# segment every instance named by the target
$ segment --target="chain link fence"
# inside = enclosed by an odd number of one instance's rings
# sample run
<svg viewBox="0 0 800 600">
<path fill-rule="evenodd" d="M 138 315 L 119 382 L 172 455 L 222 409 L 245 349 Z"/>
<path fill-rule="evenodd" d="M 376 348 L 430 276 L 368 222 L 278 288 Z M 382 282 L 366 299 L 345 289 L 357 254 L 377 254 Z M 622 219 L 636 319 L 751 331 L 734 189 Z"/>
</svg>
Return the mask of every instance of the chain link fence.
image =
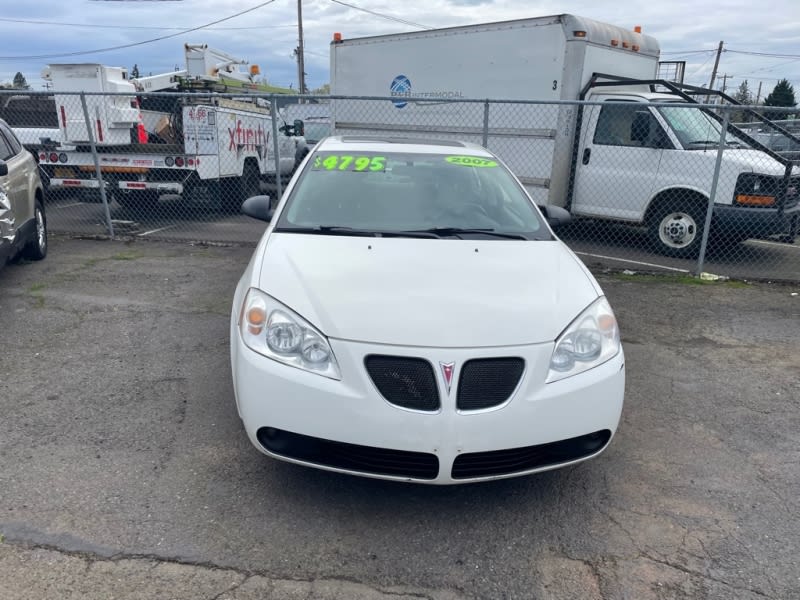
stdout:
<svg viewBox="0 0 800 600">
<path fill-rule="evenodd" d="M 265 226 L 240 214 L 241 201 L 252 195 L 269 194 L 276 203 L 290 178 L 317 141 L 330 134 L 466 141 L 486 146 L 508 165 L 538 204 L 560 205 L 572 213 L 574 221 L 556 232 L 589 264 L 638 271 L 708 272 L 729 277 L 800 281 L 800 166 L 800 121 L 793 120 L 796 109 L 620 101 L 555 103 L 391 97 L 298 97 L 196 93 L 118 94 L 0 92 L 0 117 L 7 121 L 23 144 L 36 155 L 46 191 L 49 226 L 53 232 L 231 243 L 255 243 Z"/>
</svg>

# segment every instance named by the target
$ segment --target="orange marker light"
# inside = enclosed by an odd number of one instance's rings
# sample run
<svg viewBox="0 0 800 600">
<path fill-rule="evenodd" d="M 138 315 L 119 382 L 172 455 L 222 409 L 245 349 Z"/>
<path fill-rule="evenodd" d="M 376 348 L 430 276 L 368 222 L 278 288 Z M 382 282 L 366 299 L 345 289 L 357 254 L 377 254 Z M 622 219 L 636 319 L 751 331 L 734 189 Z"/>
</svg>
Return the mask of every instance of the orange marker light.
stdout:
<svg viewBox="0 0 800 600">
<path fill-rule="evenodd" d="M 640 25 L 636 25 L 634 28 L 634 31 L 637 33 L 641 34 L 642 32 L 642 28 Z"/>
<path fill-rule="evenodd" d="M 573 30 L 573 35 L 577 38 L 585 38 L 587 34 L 586 35 L 586 31 L 580 30 L 575 30 L 574 32 Z"/>
<path fill-rule="evenodd" d="M 740 195 L 741 194 L 736 196 L 736 202 L 741 205 L 752 206 L 771 206 L 775 205 L 775 196 Z"/>
<path fill-rule="evenodd" d="M 266 322 L 266 312 L 264 308 L 259 306 L 253 306 L 247 311 L 246 316 L 248 327 L 248 331 L 252 334 L 257 335 L 261 333 Z"/>
<path fill-rule="evenodd" d="M 612 39 L 610 42 L 611 46 L 616 47 L 619 45 L 619 40 L 615 39 Z"/>
<path fill-rule="evenodd" d="M 333 35 L 333 41 L 336 42 L 341 42 L 342 40 L 342 34 L 339 32 L 335 32 Z"/>
<path fill-rule="evenodd" d="M 626 41 L 623 41 L 622 43 L 622 47 L 627 49 L 628 48 L 630 47 L 630 43 Z"/>
</svg>

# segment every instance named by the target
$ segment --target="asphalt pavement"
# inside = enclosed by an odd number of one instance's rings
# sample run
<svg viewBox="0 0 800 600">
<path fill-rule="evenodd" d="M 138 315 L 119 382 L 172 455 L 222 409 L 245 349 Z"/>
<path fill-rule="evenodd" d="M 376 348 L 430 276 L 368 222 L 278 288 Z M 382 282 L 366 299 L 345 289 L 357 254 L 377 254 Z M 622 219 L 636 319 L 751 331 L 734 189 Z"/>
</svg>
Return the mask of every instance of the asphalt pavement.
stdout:
<svg viewBox="0 0 800 600">
<path fill-rule="evenodd" d="M 386 482 L 329 473 L 278 462 L 260 454 L 248 441 L 233 404 L 228 353 L 229 308 L 234 286 L 253 249 L 136 240 L 130 243 L 54 238 L 45 262 L 12 264 L 0 271 L 0 580 L 2 599 L 191 598 L 455 599 L 460 598 L 782 599 L 800 598 L 800 469 L 800 341 L 800 285 L 722 283 L 696 284 L 683 279 L 600 274 L 599 279 L 618 314 L 627 360 L 626 402 L 618 434 L 604 455 L 578 466 L 523 478 L 455 487 L 436 487 Z"/>
<path fill-rule="evenodd" d="M 197 241 L 228 244 L 256 244 L 266 225 L 241 214 L 226 213 L 203 204 L 184 201 L 177 196 L 162 196 L 158 204 L 145 210 L 128 210 L 112 200 L 109 206 L 109 215 L 116 235 L 121 238 L 143 238 L 171 241 Z M 593 267 L 642 272 L 697 273 L 697 260 L 670 258 L 654 252 L 643 230 L 623 225 L 583 220 L 574 225 L 557 231 L 567 244 L 581 256 L 582 260 Z M 730 246 L 710 242 L 703 271 L 718 275 L 747 280 L 800 281 L 800 239 L 793 245 L 770 239 L 760 239 Z M 49 201 L 47 208 L 50 229 L 55 232 L 87 236 L 104 236 L 109 234 L 104 206 L 96 202 L 85 202 L 74 196 L 63 196 Z M 262 183 L 263 193 L 275 195 L 275 188 Z"/>
</svg>

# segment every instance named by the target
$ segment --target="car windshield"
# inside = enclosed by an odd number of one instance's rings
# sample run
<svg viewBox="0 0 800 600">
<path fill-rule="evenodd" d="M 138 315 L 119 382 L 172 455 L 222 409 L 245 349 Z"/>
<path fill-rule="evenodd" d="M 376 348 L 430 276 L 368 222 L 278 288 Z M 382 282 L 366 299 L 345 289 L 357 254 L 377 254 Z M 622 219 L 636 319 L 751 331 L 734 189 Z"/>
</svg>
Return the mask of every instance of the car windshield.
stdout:
<svg viewBox="0 0 800 600">
<path fill-rule="evenodd" d="M 490 157 L 458 154 L 447 154 L 343 151 L 338 153 L 321 151 L 312 156 L 294 189 L 276 225 L 275 231 L 330 234 L 473 239 L 551 239 L 550 233 L 529 198 L 504 166 Z"/>
<path fill-rule="evenodd" d="M 682 106 L 668 107 L 661 106 L 657 109 L 667 121 L 684 148 L 689 149 L 703 149 L 713 145 L 719 145 L 721 125 L 699 108 Z M 750 147 L 744 141 L 728 133 L 726 137 L 726 145 L 738 147 Z"/>
</svg>

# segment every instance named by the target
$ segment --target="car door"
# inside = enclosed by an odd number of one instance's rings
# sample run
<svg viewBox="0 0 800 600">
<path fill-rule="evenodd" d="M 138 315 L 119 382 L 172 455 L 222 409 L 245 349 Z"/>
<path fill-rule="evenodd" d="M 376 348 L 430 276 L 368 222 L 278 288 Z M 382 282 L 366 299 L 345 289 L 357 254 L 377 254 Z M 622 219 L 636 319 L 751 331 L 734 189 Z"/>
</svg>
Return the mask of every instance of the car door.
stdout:
<svg viewBox="0 0 800 600">
<path fill-rule="evenodd" d="M 4 160 L 8 167 L 8 174 L 0 185 L 8 197 L 15 216 L 18 227 L 33 217 L 33 206 L 30 182 L 32 177 L 31 171 L 37 167 L 30 154 L 24 149 L 8 127 L 4 123 L 0 123 L 0 159 Z"/>
<path fill-rule="evenodd" d="M 586 107 L 581 144 L 577 158 L 572 210 L 576 214 L 638 221 L 642 219 L 651 196 L 666 142 L 666 136 L 645 103 L 628 100 L 621 104 L 619 99 L 611 98 L 605 101 L 615 103 Z"/>
</svg>

